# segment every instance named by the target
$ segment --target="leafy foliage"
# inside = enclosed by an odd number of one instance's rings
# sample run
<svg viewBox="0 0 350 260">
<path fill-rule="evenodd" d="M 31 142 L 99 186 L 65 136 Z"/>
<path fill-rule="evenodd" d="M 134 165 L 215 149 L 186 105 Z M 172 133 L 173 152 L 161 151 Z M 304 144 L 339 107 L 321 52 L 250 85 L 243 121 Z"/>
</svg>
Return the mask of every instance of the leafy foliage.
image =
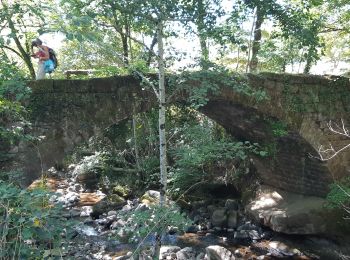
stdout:
<svg viewBox="0 0 350 260">
<path fill-rule="evenodd" d="M 221 89 L 226 88 L 234 89 L 237 92 L 256 99 L 258 101 L 266 99 L 266 94 L 264 91 L 252 89 L 247 83 L 247 79 L 245 76 L 235 73 L 224 67 L 211 63 L 207 64 L 208 70 L 200 70 L 195 72 L 185 71 L 181 74 L 171 79 L 169 84 L 177 87 L 175 91 L 185 90 L 189 94 L 188 102 L 193 108 L 197 109 L 207 104 L 211 95 L 217 95 Z"/>
<path fill-rule="evenodd" d="M 123 218 L 127 223 L 126 227 L 126 231 L 133 235 L 130 238 L 130 242 L 138 242 L 142 243 L 148 237 L 156 233 L 161 234 L 166 231 L 169 231 L 169 229 L 175 229 L 179 232 L 183 232 L 190 224 L 190 220 L 180 213 L 180 209 L 176 206 L 174 204 L 161 207 L 158 205 L 150 207 L 144 210 L 137 210 L 134 212 L 129 212 L 124 214 Z M 125 229 L 124 227 L 121 229 Z"/>
<path fill-rule="evenodd" d="M 328 207 L 333 208 L 338 208 L 349 207 L 350 205 L 350 177 L 346 177 L 344 178 L 338 182 L 331 184 L 330 189 L 331 189 L 328 195 L 327 194 Z"/>
<path fill-rule="evenodd" d="M 22 106 L 22 102 L 30 95 L 30 89 L 23 83 L 23 74 L 17 70 L 15 63 L 9 63 L 5 64 L 0 61 L 0 133 L 0 160 L 5 160 L 8 156 L 7 151 L 20 140 L 28 140 L 32 137 L 26 133 L 25 129 L 30 125 L 26 118 L 27 110 Z"/>
<path fill-rule="evenodd" d="M 42 257 L 45 254 L 49 253 L 51 249 L 57 249 L 61 248 L 62 237 L 62 233 L 70 224 L 61 216 L 60 212 L 62 209 L 58 206 L 54 206 L 50 205 L 49 200 L 50 193 L 42 189 L 28 190 L 21 190 L 13 185 L 0 181 L 0 218 L 1 216 L 0 229 L 1 238 L 0 243 L 0 259 L 34 259 Z"/>
<path fill-rule="evenodd" d="M 174 195 L 179 195 L 196 183 L 203 181 L 210 181 L 215 177 L 223 175 L 227 182 L 231 181 L 241 173 L 240 168 L 245 171 L 245 164 L 251 152 L 260 156 L 265 156 L 268 154 L 261 149 L 258 144 L 252 144 L 248 142 L 238 142 L 226 137 L 215 136 L 215 127 L 210 127 L 209 121 L 201 125 L 184 125 L 183 134 L 181 144 L 169 153 L 173 156 L 174 165 L 170 180 L 171 186 L 171 193 Z"/>
<path fill-rule="evenodd" d="M 282 137 L 287 135 L 288 133 L 287 126 L 284 122 L 280 121 L 276 121 L 270 120 L 269 122 L 272 132 L 273 136 L 278 137 Z"/>
</svg>

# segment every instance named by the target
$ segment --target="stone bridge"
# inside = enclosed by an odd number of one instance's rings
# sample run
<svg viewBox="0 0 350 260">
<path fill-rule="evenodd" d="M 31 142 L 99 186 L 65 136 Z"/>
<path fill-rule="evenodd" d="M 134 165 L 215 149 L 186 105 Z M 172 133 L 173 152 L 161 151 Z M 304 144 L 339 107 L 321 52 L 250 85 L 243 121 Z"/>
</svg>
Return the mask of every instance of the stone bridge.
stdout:
<svg viewBox="0 0 350 260">
<path fill-rule="evenodd" d="M 329 120 L 350 122 L 350 84 L 348 78 L 263 73 L 245 75 L 245 84 L 255 90 L 263 90 L 268 98 L 261 101 L 227 87 L 222 87 L 218 93 L 210 95 L 208 103 L 200 108 L 201 112 L 221 125 L 236 138 L 262 144 L 269 148 L 271 156 L 264 158 L 254 158 L 255 165 L 263 182 L 278 188 L 307 195 L 325 196 L 332 178 L 338 178 L 350 173 L 350 151 L 343 152 L 332 161 L 323 162 L 308 155 L 315 155 L 319 145 L 332 143 L 336 147 L 340 147 L 350 141 L 331 133 L 326 124 Z M 64 155 L 70 152 L 75 146 L 109 126 L 140 112 L 149 110 L 156 105 L 156 98 L 153 92 L 142 85 L 139 79 L 132 76 L 115 77 L 84 80 L 43 80 L 28 83 L 33 91 L 32 98 L 29 105 L 32 109 L 33 118 L 32 122 L 35 133 L 43 138 L 41 142 L 29 152 L 25 153 L 26 168 L 32 174 L 41 170 L 36 166 L 41 164 L 44 170 L 62 161 Z M 279 129 L 282 124 L 286 124 L 286 129 Z M 40 162 L 38 156 L 36 150 L 40 150 Z"/>
</svg>

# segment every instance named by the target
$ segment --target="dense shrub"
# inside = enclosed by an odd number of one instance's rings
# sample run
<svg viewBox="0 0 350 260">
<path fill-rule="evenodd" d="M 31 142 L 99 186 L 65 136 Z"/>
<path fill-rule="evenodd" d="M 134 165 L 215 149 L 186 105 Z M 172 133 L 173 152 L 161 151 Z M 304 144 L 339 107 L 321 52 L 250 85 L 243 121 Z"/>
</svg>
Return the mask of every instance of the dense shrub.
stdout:
<svg viewBox="0 0 350 260">
<path fill-rule="evenodd" d="M 52 249 L 52 254 L 60 253 L 62 233 L 69 227 L 69 223 L 60 215 L 61 207 L 51 205 L 49 202 L 50 193 L 42 189 L 26 190 L 22 190 L 11 184 L 0 181 L 0 233 L 1 237 L 0 242 L 0 259 L 40 259 L 45 255 L 49 255 Z"/>
<path fill-rule="evenodd" d="M 173 156 L 174 165 L 170 174 L 170 190 L 173 195 L 179 195 L 196 183 L 204 181 L 211 182 L 213 179 L 223 177 L 225 182 L 231 182 L 241 174 L 246 173 L 247 164 L 246 163 L 249 158 L 249 154 L 253 153 L 264 157 L 267 153 L 259 148 L 258 144 L 254 143 L 236 141 L 227 136 L 218 136 L 217 131 L 212 122 L 209 120 L 201 124 L 184 127 L 183 135 L 181 137 L 181 141 L 176 148 L 170 151 L 171 156 Z"/>
</svg>

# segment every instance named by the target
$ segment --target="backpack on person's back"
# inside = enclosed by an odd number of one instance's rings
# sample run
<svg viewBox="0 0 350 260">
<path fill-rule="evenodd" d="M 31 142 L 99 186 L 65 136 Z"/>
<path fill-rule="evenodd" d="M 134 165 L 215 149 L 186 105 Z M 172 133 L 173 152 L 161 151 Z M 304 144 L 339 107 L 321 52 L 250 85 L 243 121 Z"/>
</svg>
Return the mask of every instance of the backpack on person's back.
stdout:
<svg viewBox="0 0 350 260">
<path fill-rule="evenodd" d="M 58 62 L 57 57 L 55 51 L 51 48 L 48 47 L 49 55 L 49 59 L 52 60 L 53 64 L 54 62 L 54 69 L 56 69 L 58 65 Z"/>
<path fill-rule="evenodd" d="M 57 68 L 58 64 L 57 58 L 55 53 L 53 49 L 48 47 L 47 46 L 49 54 L 49 59 L 44 62 L 44 68 L 45 72 L 50 74 Z"/>
</svg>

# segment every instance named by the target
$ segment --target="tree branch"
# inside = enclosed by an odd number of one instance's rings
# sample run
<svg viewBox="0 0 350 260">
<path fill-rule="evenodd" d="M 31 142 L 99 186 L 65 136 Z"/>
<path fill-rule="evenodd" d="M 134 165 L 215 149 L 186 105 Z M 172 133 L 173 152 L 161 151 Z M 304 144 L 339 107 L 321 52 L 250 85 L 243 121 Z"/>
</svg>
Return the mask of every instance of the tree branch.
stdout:
<svg viewBox="0 0 350 260">
<path fill-rule="evenodd" d="M 151 80 L 150 80 L 144 75 L 140 72 L 134 69 L 133 68 L 131 65 L 125 63 L 125 59 L 124 55 L 117 53 L 117 57 L 118 55 L 122 62 L 124 62 L 124 65 L 130 69 L 135 73 L 152 88 L 158 100 L 159 100 L 159 92 L 156 87 Z"/>
<path fill-rule="evenodd" d="M 134 37 L 122 31 L 122 29 L 118 27 L 114 26 L 99 22 L 95 22 L 98 24 L 106 27 L 107 28 L 111 28 L 115 29 L 118 33 L 127 37 L 137 43 L 144 47 L 147 51 L 155 56 L 157 56 L 157 55 L 152 48 L 148 47 L 146 44 Z"/>
<path fill-rule="evenodd" d="M 329 144 L 329 146 L 325 148 L 323 145 L 320 145 L 317 151 L 318 153 L 318 157 L 312 156 L 310 156 L 318 159 L 322 161 L 326 161 L 330 160 L 335 157 L 340 153 L 349 148 L 350 148 L 350 133 L 348 129 L 345 126 L 343 119 L 341 119 L 341 125 L 339 125 L 330 121 L 327 123 L 328 129 L 333 133 L 344 137 L 349 138 L 349 144 L 346 145 L 341 148 L 335 149 L 332 144 Z"/>
<path fill-rule="evenodd" d="M 2 48 L 8 49 L 9 50 L 13 52 L 21 58 L 22 58 L 21 53 L 20 53 L 14 49 L 8 46 L 3 45 L 5 46 L 0 46 Z"/>
<path fill-rule="evenodd" d="M 327 28 L 319 32 L 320 33 L 325 33 L 336 32 L 347 31 L 347 29 L 343 28 L 333 28 L 329 27 L 331 28 Z"/>
</svg>

